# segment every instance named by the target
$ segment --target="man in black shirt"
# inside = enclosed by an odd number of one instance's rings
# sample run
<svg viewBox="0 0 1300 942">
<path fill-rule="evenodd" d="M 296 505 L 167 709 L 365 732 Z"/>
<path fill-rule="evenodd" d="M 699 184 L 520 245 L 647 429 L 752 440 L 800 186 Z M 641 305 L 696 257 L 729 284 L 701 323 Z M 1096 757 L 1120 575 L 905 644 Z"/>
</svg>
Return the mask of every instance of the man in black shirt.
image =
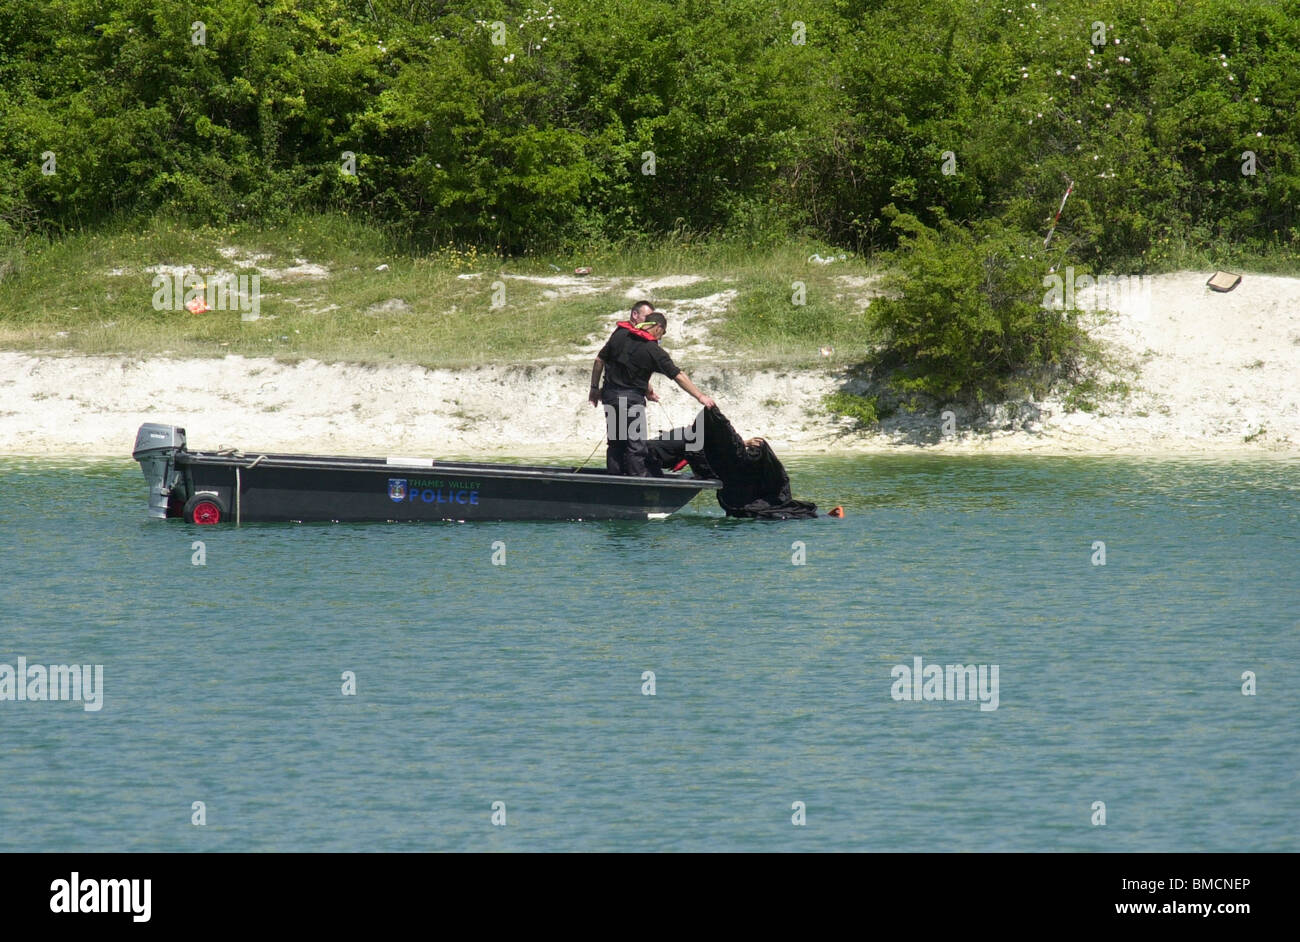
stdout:
<svg viewBox="0 0 1300 942">
<path fill-rule="evenodd" d="M 646 315 L 639 325 L 621 321 L 594 361 L 589 399 L 593 406 L 603 403 L 607 425 L 607 471 L 612 474 L 648 476 L 661 470 L 648 465 L 648 434 L 646 429 L 645 408 L 647 395 L 657 399 L 649 390 L 650 377 L 657 371 L 672 380 L 708 409 L 717 403 L 699 390 L 658 343 L 666 331 L 666 318 L 660 311 Z"/>
</svg>

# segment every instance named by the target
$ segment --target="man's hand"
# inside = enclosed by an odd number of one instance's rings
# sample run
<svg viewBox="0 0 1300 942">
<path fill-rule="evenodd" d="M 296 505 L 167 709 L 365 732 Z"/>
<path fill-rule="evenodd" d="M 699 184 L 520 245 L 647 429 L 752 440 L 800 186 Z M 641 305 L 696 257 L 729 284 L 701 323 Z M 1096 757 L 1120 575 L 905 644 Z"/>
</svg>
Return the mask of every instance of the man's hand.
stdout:
<svg viewBox="0 0 1300 942">
<path fill-rule="evenodd" d="M 716 407 L 716 403 L 714 399 L 706 395 L 702 395 L 699 399 L 700 404 L 706 408 L 712 408 Z"/>
<path fill-rule="evenodd" d="M 646 397 L 648 401 L 657 402 L 661 402 L 659 395 L 653 391 L 654 390 L 647 386 Z"/>
<path fill-rule="evenodd" d="M 594 407 L 600 405 L 601 401 L 600 391 L 596 388 L 592 388 L 589 393 L 589 402 Z"/>
</svg>

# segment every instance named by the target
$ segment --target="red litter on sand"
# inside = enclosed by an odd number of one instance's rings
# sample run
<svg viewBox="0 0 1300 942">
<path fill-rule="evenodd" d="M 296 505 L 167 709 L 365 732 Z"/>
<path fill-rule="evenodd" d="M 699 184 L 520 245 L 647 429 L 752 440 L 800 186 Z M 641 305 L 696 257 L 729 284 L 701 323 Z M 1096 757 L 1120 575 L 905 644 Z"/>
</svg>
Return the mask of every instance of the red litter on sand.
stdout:
<svg viewBox="0 0 1300 942">
<path fill-rule="evenodd" d="M 592 270 L 590 267 L 579 267 L 574 270 L 574 275 L 587 275 L 591 274 Z"/>
<path fill-rule="evenodd" d="M 207 312 L 209 309 L 202 295 L 198 295 L 186 303 L 185 307 L 193 314 L 197 315 Z"/>
</svg>

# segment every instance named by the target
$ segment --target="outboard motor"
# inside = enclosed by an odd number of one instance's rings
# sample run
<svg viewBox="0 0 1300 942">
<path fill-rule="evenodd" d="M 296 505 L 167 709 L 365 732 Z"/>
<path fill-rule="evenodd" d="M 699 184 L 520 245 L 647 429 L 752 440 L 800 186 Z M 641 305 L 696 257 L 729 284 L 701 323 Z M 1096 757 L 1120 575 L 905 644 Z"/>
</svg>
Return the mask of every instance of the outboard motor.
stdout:
<svg viewBox="0 0 1300 942">
<path fill-rule="evenodd" d="M 178 479 L 174 458 L 176 453 L 185 449 L 187 437 L 183 428 L 146 422 L 138 430 L 132 457 L 139 462 L 149 487 L 149 515 L 165 519 L 172 490 Z"/>
</svg>

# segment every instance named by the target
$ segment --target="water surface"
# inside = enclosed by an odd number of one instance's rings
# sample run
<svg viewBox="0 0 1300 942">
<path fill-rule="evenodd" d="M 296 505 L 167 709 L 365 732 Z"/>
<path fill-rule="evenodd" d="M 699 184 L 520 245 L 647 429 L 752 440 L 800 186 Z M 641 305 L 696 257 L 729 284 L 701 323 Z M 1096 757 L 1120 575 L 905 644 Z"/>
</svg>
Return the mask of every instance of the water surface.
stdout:
<svg viewBox="0 0 1300 942">
<path fill-rule="evenodd" d="M 892 456 L 789 461 L 797 496 L 846 507 L 846 519 L 776 522 L 726 520 L 706 494 L 677 517 L 655 522 L 197 527 L 145 517 L 145 481 L 134 463 L 0 460 L 0 663 L 104 664 L 104 709 L 88 713 L 76 702 L 0 702 L 0 850 L 1286 850 L 1300 850 L 1300 744 L 1294 694 L 1300 687 L 1297 538 L 1300 463 Z M 999 708 L 982 712 L 978 703 L 894 701 L 891 668 L 924 663 L 999 665 Z M 1258 695 L 1242 695 L 1243 671 L 1257 674 Z M 206 803 L 207 825 L 191 824 L 193 801 Z M 343 672 L 355 672 L 357 695 L 341 694 Z M 206 566 L 193 566 L 193 540 L 205 542 Z M 492 565 L 493 541 L 505 541 L 506 565 Z M 790 823 L 795 801 L 806 805 L 806 827 Z M 507 826 L 490 823 L 496 801 L 505 802 Z M 1105 801 L 1106 826 L 1092 825 L 1095 801 Z M 655 672 L 655 696 L 643 696 L 643 671 Z"/>
</svg>

